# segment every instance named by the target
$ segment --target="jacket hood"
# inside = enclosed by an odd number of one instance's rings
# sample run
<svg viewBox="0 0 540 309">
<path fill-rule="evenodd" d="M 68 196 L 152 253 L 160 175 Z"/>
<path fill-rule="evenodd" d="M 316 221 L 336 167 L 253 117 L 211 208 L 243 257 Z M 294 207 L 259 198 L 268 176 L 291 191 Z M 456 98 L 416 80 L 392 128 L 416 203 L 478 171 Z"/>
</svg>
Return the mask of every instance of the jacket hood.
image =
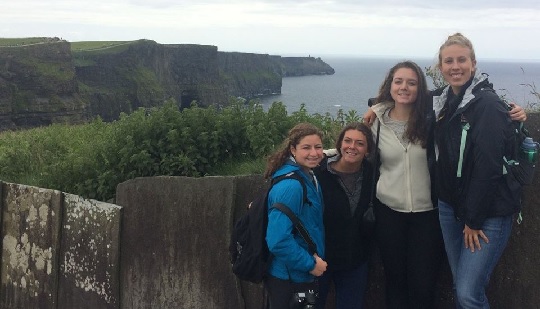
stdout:
<svg viewBox="0 0 540 309">
<path fill-rule="evenodd" d="M 296 161 L 291 157 L 272 175 L 272 178 L 274 178 L 293 172 L 297 171 L 301 171 L 301 169 L 299 165 L 297 165 Z"/>
<path fill-rule="evenodd" d="M 396 104 L 393 102 L 388 101 L 386 102 L 381 102 L 371 107 L 374 112 L 376 115 L 378 120 L 382 121 L 383 117 L 382 116 L 386 110 L 394 106 Z"/>
<path fill-rule="evenodd" d="M 479 87 L 492 89 L 493 88 L 492 84 L 488 80 L 488 75 L 484 73 L 477 69 L 474 76 L 472 77 L 472 81 L 465 91 L 463 98 L 457 109 L 461 109 L 469 104 L 475 97 L 472 91 Z M 433 108 L 435 112 L 435 117 L 438 118 L 441 111 L 444 106 L 447 99 L 447 95 L 450 90 L 450 85 L 447 85 L 442 92 L 441 96 L 433 96 Z"/>
<path fill-rule="evenodd" d="M 341 156 L 336 152 L 337 153 L 329 156 L 326 156 L 320 163 L 318 168 L 320 169 L 318 170 L 326 170 L 333 174 L 335 174 L 335 172 L 330 168 L 330 164 L 339 160 Z"/>
</svg>

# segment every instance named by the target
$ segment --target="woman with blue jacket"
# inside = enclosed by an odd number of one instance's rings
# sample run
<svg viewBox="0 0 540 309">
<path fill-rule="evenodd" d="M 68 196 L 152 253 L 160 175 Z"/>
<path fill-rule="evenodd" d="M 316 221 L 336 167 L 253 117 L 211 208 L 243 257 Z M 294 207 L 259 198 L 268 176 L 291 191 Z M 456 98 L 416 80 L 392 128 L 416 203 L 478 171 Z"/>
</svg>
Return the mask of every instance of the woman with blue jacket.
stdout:
<svg viewBox="0 0 540 309">
<path fill-rule="evenodd" d="M 323 205 L 321 188 L 312 170 L 319 164 L 323 157 L 322 132 L 315 126 L 302 122 L 291 129 L 280 150 L 269 157 L 267 168 L 264 174 L 265 178 L 274 178 L 291 173 L 297 173 L 304 181 L 307 191 L 308 202 L 304 200 L 304 193 L 302 185 L 297 179 L 285 179 L 275 184 L 269 192 L 268 201 L 268 223 L 266 241 L 273 258 L 268 271 L 269 276 L 263 281 L 269 297 L 269 309 L 276 309 L 288 308 L 294 293 L 317 289 L 315 278 L 322 275 L 326 269 L 327 263 L 323 260 L 325 252 L 323 217 Z M 294 226 L 287 215 L 271 206 L 279 202 L 290 208 L 303 224 L 316 246 L 317 252 L 313 255 L 308 252 L 308 246 L 299 233 L 294 233 Z"/>
</svg>

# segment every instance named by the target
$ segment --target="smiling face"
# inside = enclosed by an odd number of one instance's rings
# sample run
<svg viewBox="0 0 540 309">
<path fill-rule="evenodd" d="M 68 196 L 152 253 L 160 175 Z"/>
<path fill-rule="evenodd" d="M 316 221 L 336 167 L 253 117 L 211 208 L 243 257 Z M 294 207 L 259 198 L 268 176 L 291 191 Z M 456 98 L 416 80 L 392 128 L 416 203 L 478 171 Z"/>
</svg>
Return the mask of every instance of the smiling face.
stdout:
<svg viewBox="0 0 540 309">
<path fill-rule="evenodd" d="M 462 86 L 469 81 L 476 68 L 476 61 L 471 58 L 471 52 L 470 48 L 456 44 L 453 44 L 442 48 L 440 54 L 440 62 L 439 64 L 440 70 L 445 80 L 451 87 L 454 93 L 457 94 L 460 92 Z"/>
<path fill-rule="evenodd" d="M 355 129 L 351 129 L 346 131 L 344 135 L 340 146 L 341 160 L 347 163 L 352 164 L 361 164 L 364 158 L 369 151 L 368 146 L 368 142 L 366 136 L 361 132 Z"/>
<path fill-rule="evenodd" d="M 412 69 L 403 67 L 396 70 L 392 79 L 390 91 L 391 96 L 393 100 L 396 104 L 412 104 L 416 101 L 418 92 L 418 77 Z"/>
<path fill-rule="evenodd" d="M 306 171 L 308 171 L 315 167 L 319 164 L 323 157 L 323 145 L 321 139 L 318 135 L 314 134 L 312 135 L 308 135 L 302 138 L 297 145 L 290 147 L 290 151 L 299 166 Z"/>
</svg>

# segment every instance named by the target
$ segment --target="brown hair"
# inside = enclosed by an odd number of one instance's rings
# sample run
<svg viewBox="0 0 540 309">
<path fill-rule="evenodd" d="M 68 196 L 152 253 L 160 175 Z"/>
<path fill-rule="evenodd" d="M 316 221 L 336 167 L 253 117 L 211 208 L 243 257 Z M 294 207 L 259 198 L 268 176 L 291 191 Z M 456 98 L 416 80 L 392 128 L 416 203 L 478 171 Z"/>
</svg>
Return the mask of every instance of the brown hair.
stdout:
<svg viewBox="0 0 540 309">
<path fill-rule="evenodd" d="M 414 71 L 418 79 L 418 90 L 416 100 L 412 107 L 412 111 L 408 121 L 406 131 L 404 134 L 411 142 L 415 143 L 419 142 L 424 149 L 427 143 L 427 126 L 426 115 L 429 99 L 430 99 L 426 81 L 423 71 L 415 62 L 409 61 L 404 61 L 396 64 L 390 69 L 384 81 L 380 87 L 377 102 L 394 102 L 394 101 L 391 95 L 391 86 L 396 70 L 403 68 L 408 68 Z"/>
<path fill-rule="evenodd" d="M 284 164 L 291 155 L 290 151 L 291 147 L 296 147 L 304 137 L 311 135 L 318 135 L 323 140 L 323 135 L 322 131 L 315 126 L 309 123 L 299 123 L 289 130 L 287 138 L 283 142 L 278 150 L 274 153 L 268 157 L 266 170 L 264 174 L 264 178 L 266 179 L 270 178 L 277 169 Z"/>
<path fill-rule="evenodd" d="M 470 50 L 470 55 L 472 62 L 476 61 L 476 59 L 474 49 L 472 44 L 470 40 L 460 33 L 459 32 L 452 35 L 448 36 L 447 40 L 440 46 L 439 51 L 438 57 L 439 63 L 438 61 L 439 68 L 442 64 L 442 57 L 441 53 L 443 49 L 449 46 L 454 45 L 458 45 L 462 47 L 469 48 Z"/>
<path fill-rule="evenodd" d="M 341 130 L 336 141 L 335 147 L 338 153 L 341 155 L 341 145 L 343 141 L 345 133 L 350 130 L 355 130 L 363 133 L 366 138 L 367 142 L 367 149 L 368 153 L 371 153 L 375 145 L 374 144 L 373 135 L 371 129 L 366 125 L 362 123 L 358 122 L 354 122 L 349 124 L 348 124 Z"/>
</svg>

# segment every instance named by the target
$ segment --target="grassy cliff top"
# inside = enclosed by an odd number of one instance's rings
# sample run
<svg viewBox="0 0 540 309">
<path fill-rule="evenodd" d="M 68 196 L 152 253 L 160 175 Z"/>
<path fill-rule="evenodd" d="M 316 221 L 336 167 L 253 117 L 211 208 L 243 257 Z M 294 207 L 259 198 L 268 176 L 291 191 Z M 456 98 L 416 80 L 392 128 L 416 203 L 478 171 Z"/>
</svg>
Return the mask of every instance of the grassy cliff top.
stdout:
<svg viewBox="0 0 540 309">
<path fill-rule="evenodd" d="M 42 43 L 53 42 L 61 41 L 62 40 L 58 38 L 40 37 L 29 37 L 27 38 L 0 38 L 0 46 L 16 46 L 29 45 Z"/>
<path fill-rule="evenodd" d="M 81 41 L 77 42 L 71 42 L 71 50 L 74 51 L 86 51 L 103 49 L 117 47 L 117 46 L 128 45 L 137 41 Z"/>
<path fill-rule="evenodd" d="M 71 50 L 75 52 L 95 51 L 106 50 L 112 52 L 125 49 L 130 45 L 136 43 L 147 41 L 148 40 L 135 40 L 133 41 L 88 41 L 70 42 Z M 41 44 L 61 42 L 67 42 L 59 37 L 28 37 L 26 38 L 0 38 L 0 47 L 17 47 L 21 46 Z"/>
</svg>

